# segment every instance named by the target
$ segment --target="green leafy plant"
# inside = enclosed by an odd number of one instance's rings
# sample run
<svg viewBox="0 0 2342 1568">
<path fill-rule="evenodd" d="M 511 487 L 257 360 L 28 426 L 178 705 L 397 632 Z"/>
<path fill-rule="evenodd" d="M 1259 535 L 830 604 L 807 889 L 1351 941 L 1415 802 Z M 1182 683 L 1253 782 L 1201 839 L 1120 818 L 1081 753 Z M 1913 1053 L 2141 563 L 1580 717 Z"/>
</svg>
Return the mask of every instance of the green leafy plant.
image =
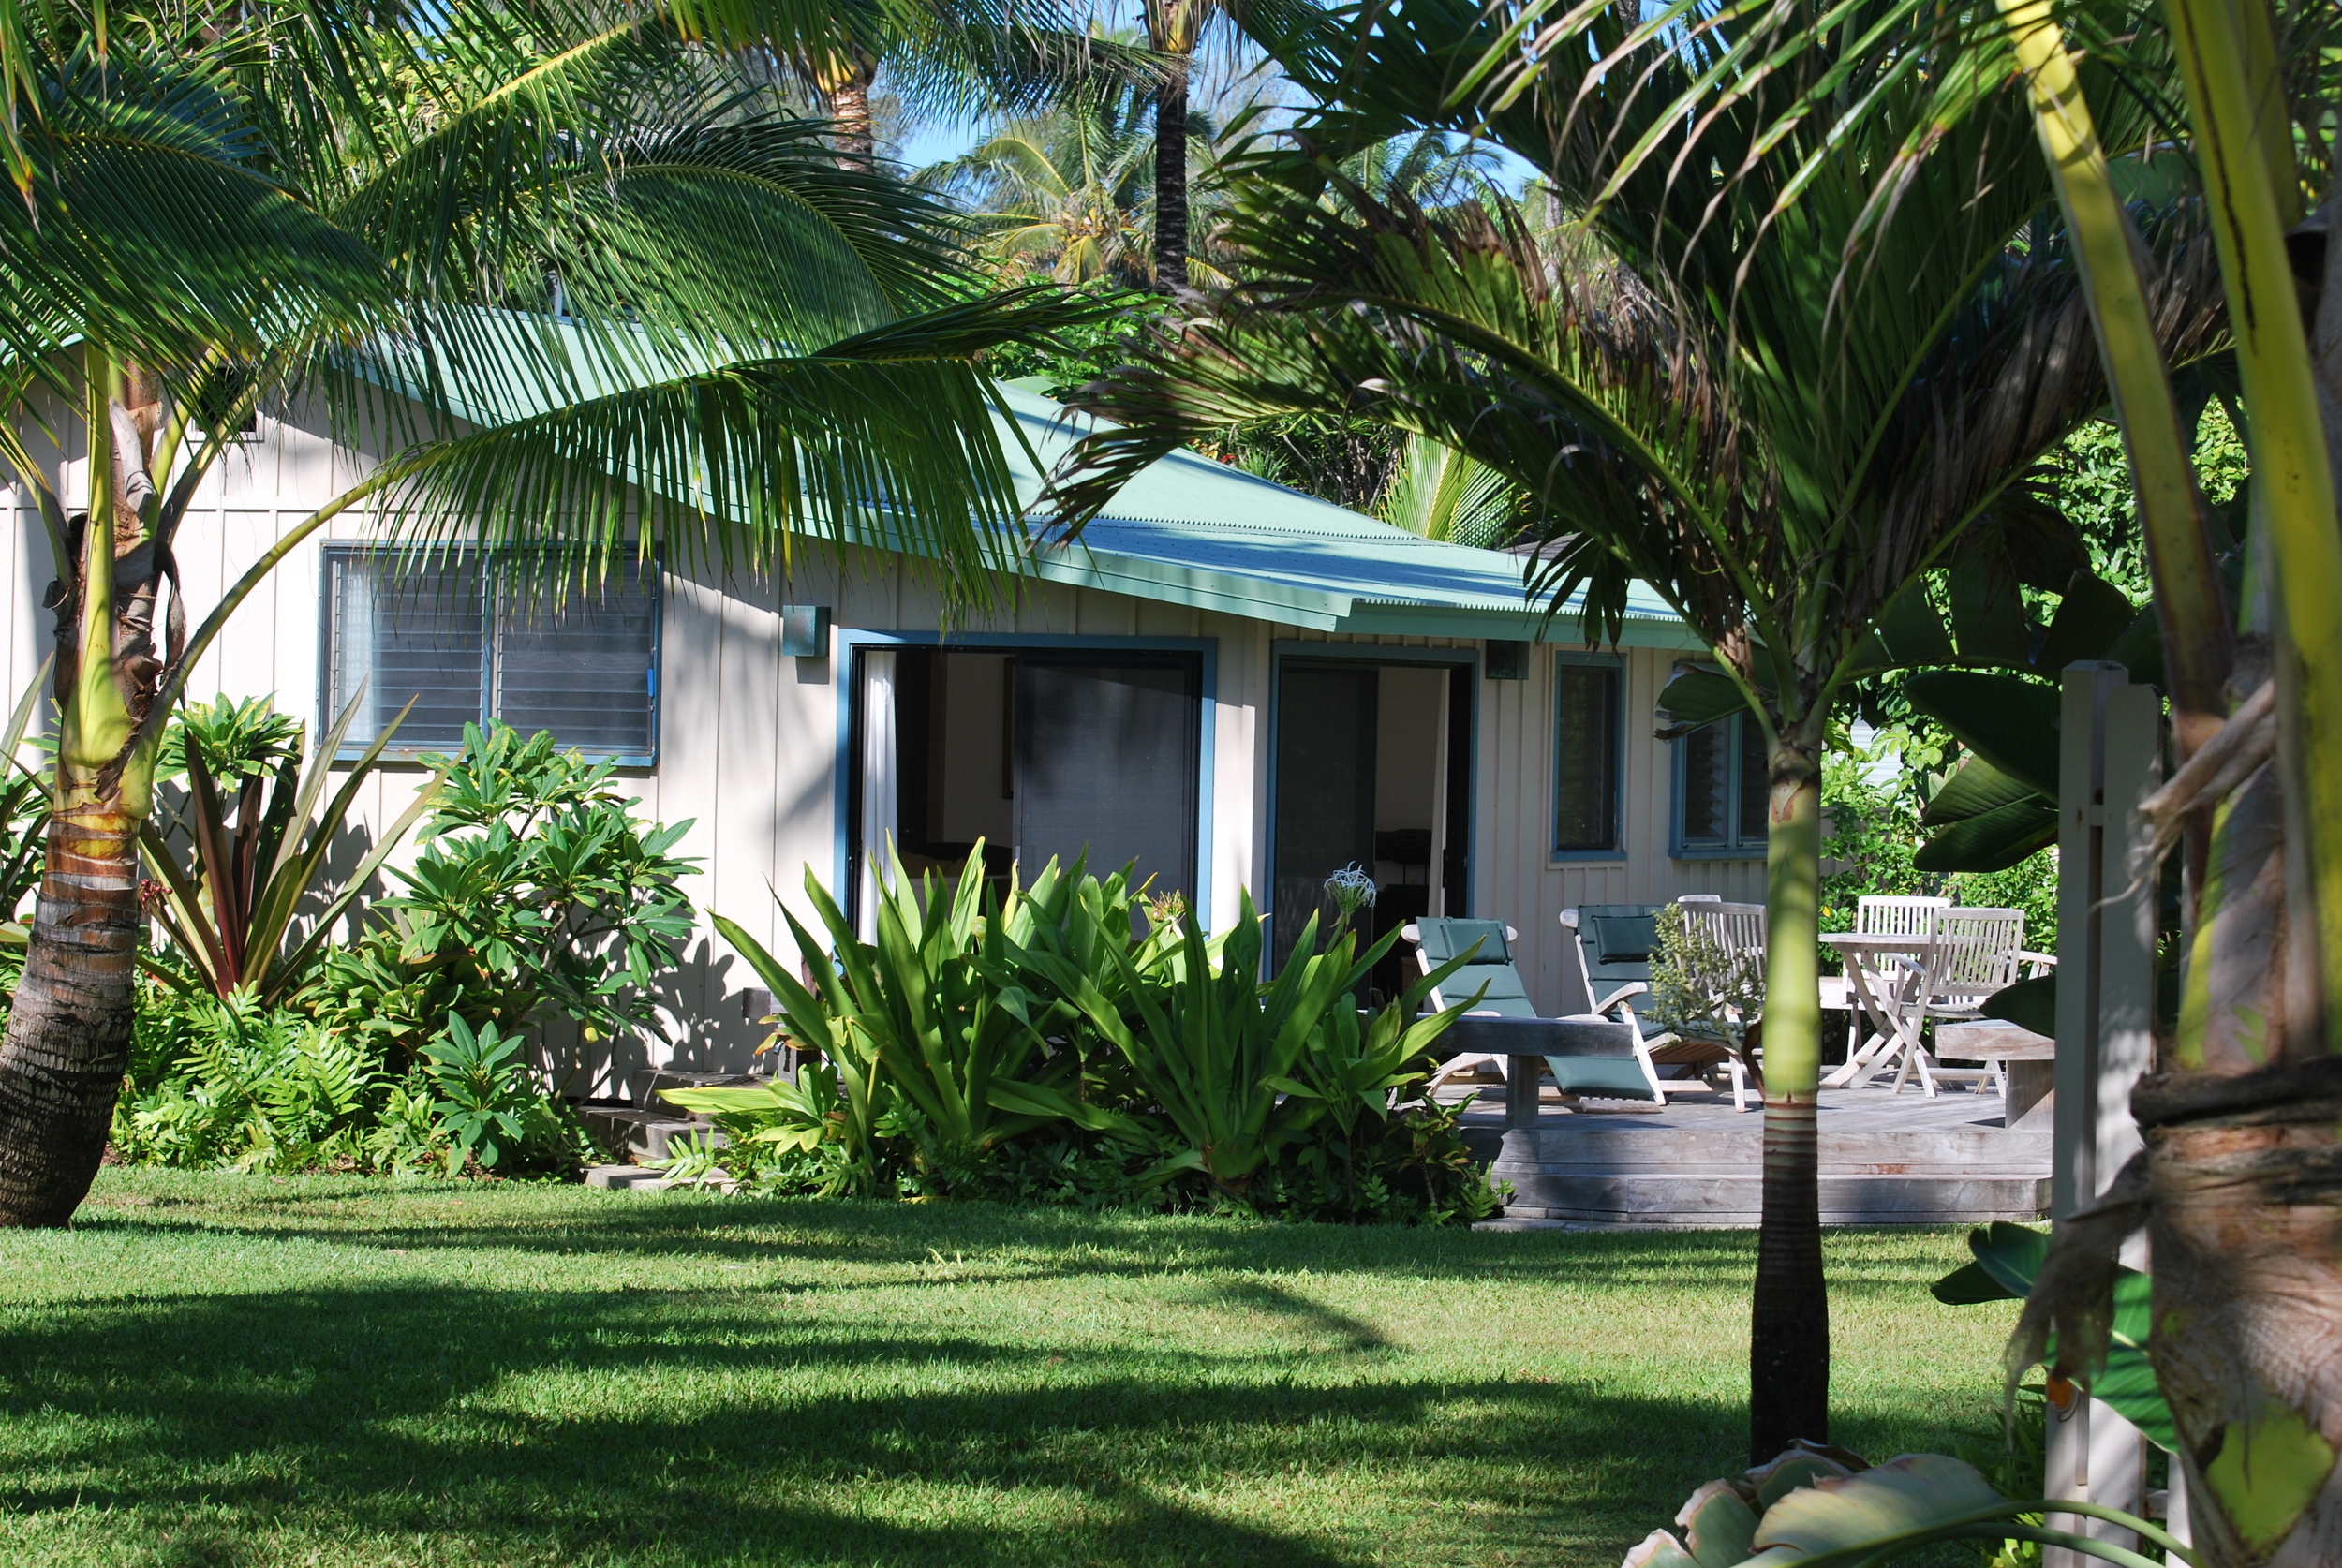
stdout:
<svg viewBox="0 0 2342 1568">
<path fill-rule="evenodd" d="M 1759 954 L 1729 954 L 1702 925 L 1687 919 L 1681 904 L 1671 902 L 1657 911 L 1651 960 L 1649 1015 L 1664 1027 L 1689 1037 L 1720 1040 L 1737 1049 L 1744 1044 L 1749 1029 L 1764 1012 L 1765 976 Z"/>
<path fill-rule="evenodd" d="M 2157 1383 L 2146 1348 L 2153 1323 L 2150 1277 L 2139 1270 L 2120 1266 L 2115 1270 L 2109 1339 L 2101 1367 L 2073 1380 L 2083 1392 L 2112 1408 L 2166 1453 L 2178 1443 L 2171 1409 Z M 2032 1291 L 2049 1253 L 2050 1235 L 2007 1221 L 1971 1230 L 1968 1239 L 1975 1261 L 1937 1281 L 1931 1290 L 1937 1300 L 1955 1305 L 2024 1299 Z M 2052 1379 L 2048 1397 L 2062 1407 L 2075 1396 L 2062 1379 Z"/>
<path fill-rule="evenodd" d="M 23 765 L 19 756 L 41 691 L 46 686 L 52 658 L 46 661 L 19 700 L 0 738 L 0 925 L 8 928 L 0 938 L 20 945 L 24 939 L 16 919 L 24 896 L 38 885 L 45 859 L 46 832 L 51 801 L 42 777 Z"/>
<path fill-rule="evenodd" d="M 129 1162 L 275 1171 L 359 1162 L 364 1120 L 381 1081 L 380 1063 L 359 1040 L 287 1010 L 268 1007 L 245 991 L 223 999 L 198 993 L 166 1004 L 159 1029 L 141 1043 L 147 1052 L 176 1045 L 184 1051 L 161 1072 L 149 1066 L 150 1082 L 118 1103 L 111 1141 L 118 1158 Z"/>
<path fill-rule="evenodd" d="M 475 1029 L 494 1025 L 508 1036 L 549 1013 L 575 1021 L 590 1040 L 634 1028 L 664 1038 L 653 996 L 656 980 L 675 966 L 691 927 L 689 906 L 675 884 L 697 865 L 671 853 L 693 824 L 658 825 L 634 818 L 609 763 L 590 763 L 543 732 L 526 738 L 501 722 L 466 727 L 466 745 L 454 757 L 426 756 L 438 777 L 414 865 L 391 869 L 402 891 L 373 905 L 374 922 L 349 948 L 329 954 L 307 1001 L 323 1017 L 374 1033 L 410 1056 L 455 1013 Z"/>
<path fill-rule="evenodd" d="M 338 918 L 360 897 L 393 850 L 434 800 L 439 781 L 430 781 L 312 917 L 305 935 L 295 928 L 302 903 L 319 880 L 342 822 L 408 710 L 382 729 L 319 814 L 342 742 L 366 697 L 362 687 L 330 730 L 304 777 L 300 763 L 304 727 L 275 712 L 269 698 L 191 706 L 168 735 L 159 773 L 184 772 L 188 796 L 175 825 L 150 819 L 141 826 L 141 851 L 155 878 L 145 903 L 200 984 L 223 998 L 245 991 L 274 1006 L 302 985 Z M 180 969 L 149 965 L 150 973 L 181 984 Z"/>
<path fill-rule="evenodd" d="M 1957 1541 L 1983 1543 L 1998 1553 L 2008 1541 L 2059 1546 L 2126 1568 L 2163 1568 L 2155 1558 L 2038 1521 L 2048 1511 L 2118 1523 L 2175 1561 L 2201 1568 L 2200 1556 L 2154 1523 L 2099 1504 L 2043 1498 L 2010 1500 L 1996 1489 L 1969 1463 L 1945 1454 L 1907 1454 L 1875 1467 L 1845 1450 L 1799 1444 L 1768 1465 L 1700 1487 L 1676 1516 L 1683 1536 L 1657 1530 L 1626 1555 L 1624 1568 L 1858 1568 Z"/>
<path fill-rule="evenodd" d="M 1316 922 L 1312 916 L 1283 971 L 1266 988 L 1257 982 L 1263 934 L 1248 893 L 1215 965 L 1210 946 L 1191 912 L 1182 922 L 1175 969 L 1151 984 L 1129 954 L 1107 949 L 1130 1014 L 1089 976 L 1045 961 L 1061 993 L 1122 1056 L 1137 1087 L 1167 1123 L 1177 1150 L 1164 1169 L 1197 1169 L 1223 1197 L 1240 1198 L 1253 1177 L 1312 1123 L 1384 1071 L 1392 1043 L 1419 1029 L 1425 1044 L 1447 1023 L 1403 1025 L 1396 1006 L 1385 1014 L 1397 1036 L 1376 1033 L 1371 1056 L 1327 1043 L 1328 1014 L 1338 1006 L 1349 1015 L 1353 1041 L 1356 1019 L 1348 998 L 1397 937 L 1390 933 L 1358 957 L 1355 934 L 1344 931 L 1322 953 L 1315 953 Z M 1316 1072 L 1318 1083 L 1303 1086 L 1295 1075 Z M 1417 998 L 1444 971 L 1411 992 Z"/>
<path fill-rule="evenodd" d="M 448 1140 L 447 1165 L 451 1175 L 475 1161 L 482 1169 L 494 1169 L 504 1156 L 543 1129 L 548 1104 L 522 1054 L 525 1042 L 516 1036 L 502 1036 L 493 1022 L 475 1031 L 459 1014 L 450 1013 L 444 1035 L 422 1045 L 423 1070 L 435 1096 L 428 1108 Z"/>
</svg>

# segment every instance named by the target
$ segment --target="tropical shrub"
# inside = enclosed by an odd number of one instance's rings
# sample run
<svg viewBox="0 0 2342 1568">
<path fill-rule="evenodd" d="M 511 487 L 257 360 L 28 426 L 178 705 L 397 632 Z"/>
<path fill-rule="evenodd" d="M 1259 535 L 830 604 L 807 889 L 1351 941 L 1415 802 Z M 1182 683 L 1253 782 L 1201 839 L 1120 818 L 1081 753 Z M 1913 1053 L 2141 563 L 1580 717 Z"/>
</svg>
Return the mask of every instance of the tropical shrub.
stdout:
<svg viewBox="0 0 2342 1568">
<path fill-rule="evenodd" d="M 150 973 L 141 983 L 129 1072 L 114 1115 L 109 1147 L 117 1162 L 272 1173 L 309 1169 L 567 1175 L 592 1157 L 592 1147 L 575 1116 L 519 1057 L 519 1041 L 466 1032 L 458 1018 L 403 1075 L 389 1068 L 381 1043 L 361 1031 L 323 1025 L 296 1010 L 264 1005 L 245 990 L 216 998 L 184 973 L 168 982 Z"/>
<path fill-rule="evenodd" d="M 671 1103 L 712 1116 L 720 1136 L 686 1142 L 665 1167 L 675 1179 L 738 1181 L 799 1191 L 1060 1202 L 1089 1206 L 1239 1206 L 1267 1215 L 1434 1223 L 1487 1217 L 1500 1201 L 1463 1146 L 1456 1109 L 1400 1103 L 1428 1068 L 1428 1049 L 1456 1013 L 1414 1016 L 1435 974 L 1378 1015 L 1361 1015 L 1350 998 L 1394 937 L 1359 954 L 1356 935 L 1342 930 L 1321 954 L 1310 940 L 1273 984 L 1258 983 L 1262 930 L 1249 905 L 1230 933 L 1208 939 L 1184 907 L 1147 899 L 1123 870 L 1102 879 L 1054 862 L 996 903 L 982 875 L 981 845 L 955 884 L 930 874 L 914 883 L 898 866 L 876 913 L 876 941 L 861 942 L 829 894 L 808 876 L 808 893 L 828 943 L 785 914 L 809 980 L 799 980 L 735 923 L 716 924 L 776 995 L 784 1031 L 808 1056 L 794 1083 L 667 1091 Z"/>
<path fill-rule="evenodd" d="M 665 1038 L 655 1008 L 654 983 L 676 965 L 690 926 L 689 907 L 675 884 L 697 866 L 670 853 L 692 824 L 659 825 L 634 818 L 608 763 L 588 763 L 578 752 L 559 750 L 547 732 L 525 739 L 501 722 L 467 726 L 460 753 L 423 759 L 439 775 L 413 867 L 389 869 L 403 890 L 372 905 L 369 925 L 348 947 L 328 954 L 304 1001 L 321 1020 L 363 1031 L 380 1041 L 397 1061 L 411 1061 L 456 1018 L 474 1030 L 493 1026 L 507 1039 L 531 1023 L 556 1016 L 572 1020 L 591 1040 L 633 1028 Z"/>
</svg>

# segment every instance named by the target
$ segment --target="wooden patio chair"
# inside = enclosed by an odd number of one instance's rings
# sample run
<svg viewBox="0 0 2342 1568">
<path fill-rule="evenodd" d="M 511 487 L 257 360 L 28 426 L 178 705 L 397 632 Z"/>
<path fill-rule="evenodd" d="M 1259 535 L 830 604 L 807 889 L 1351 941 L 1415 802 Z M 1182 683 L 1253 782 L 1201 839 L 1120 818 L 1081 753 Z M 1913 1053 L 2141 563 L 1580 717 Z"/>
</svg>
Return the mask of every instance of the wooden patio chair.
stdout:
<svg viewBox="0 0 2342 1568">
<path fill-rule="evenodd" d="M 1913 895 L 1860 895 L 1858 900 L 1855 933 L 1865 936 L 1910 936 L 1925 938 L 1933 910 L 1951 907 L 1949 898 Z M 1847 1016 L 1847 1049 L 1850 1058 L 1861 1034 L 1863 1016 L 1846 975 L 1820 976 L 1820 1000 L 1824 1010 L 1844 1012 Z M 1847 954 L 1842 961 L 1848 964 L 1861 962 L 1858 955 Z M 1890 988 L 1882 983 L 1881 991 Z"/>
<path fill-rule="evenodd" d="M 1472 958 L 1431 991 L 1431 1006 L 1443 1009 L 1471 1000 L 1466 1017 L 1539 1018 L 1510 953 L 1519 932 L 1505 923 L 1425 916 L 1401 929 L 1401 939 L 1414 944 L 1418 964 L 1425 974 L 1479 944 Z M 1664 1090 L 1637 1028 L 1638 1043 L 1631 1057 L 1544 1057 L 1562 1093 L 1616 1099 L 1647 1099 L 1664 1104 Z M 1460 1072 L 1490 1065 L 1509 1085 L 1510 1055 L 1465 1051 L 1443 1063 L 1422 1086 L 1424 1097 Z"/>
<path fill-rule="evenodd" d="M 1711 1075 L 1719 1065 L 1728 1072 L 1736 1110 L 1747 1110 L 1748 1087 L 1745 1064 L 1721 1043 L 1685 1039 L 1670 1032 L 1648 1033 L 1632 1005 L 1632 998 L 1649 992 L 1651 949 L 1655 938 L 1655 920 L 1660 905 L 1597 905 L 1566 908 L 1560 914 L 1593 1013 L 1633 1026 L 1653 1068 L 1654 1085 L 1662 1105 L 1668 1091 L 1722 1091 Z M 1720 903 L 1714 895 L 1688 895 L 1682 902 Z"/>
<path fill-rule="evenodd" d="M 1980 1093 L 1988 1086 L 2006 1095 L 1997 1062 L 1976 1068 L 1946 1068 L 1925 1049 L 1923 1030 L 1931 1021 L 1977 1021 L 1983 1000 L 2016 981 L 2023 957 L 2023 912 L 2016 909 L 1945 908 L 1931 911 L 1928 945 L 1920 960 L 1897 961 L 1915 980 L 1897 1012 L 1904 1054 L 1891 1092 L 1899 1093 L 1916 1072 L 1927 1098 L 1935 1097 L 1937 1081 L 1970 1081 Z"/>
</svg>

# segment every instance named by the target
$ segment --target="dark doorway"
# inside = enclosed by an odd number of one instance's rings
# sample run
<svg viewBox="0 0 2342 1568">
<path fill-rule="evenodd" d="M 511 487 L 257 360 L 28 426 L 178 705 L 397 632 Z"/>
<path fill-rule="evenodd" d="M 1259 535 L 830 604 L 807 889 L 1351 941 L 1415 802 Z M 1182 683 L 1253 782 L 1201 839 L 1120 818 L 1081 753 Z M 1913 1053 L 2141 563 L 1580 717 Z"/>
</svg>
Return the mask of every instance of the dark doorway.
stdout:
<svg viewBox="0 0 2342 1568">
<path fill-rule="evenodd" d="M 1029 878 L 1053 856 L 1067 863 L 1087 851 L 1089 869 L 1101 875 L 1135 861 L 1134 882 L 1152 880 L 1150 894 L 1193 895 L 1196 875 L 1201 694 L 1200 659 L 1191 655 L 1123 656 L 1021 652 L 1015 660 L 1015 809 L 1017 853 Z"/>
<path fill-rule="evenodd" d="M 1322 941 L 1335 916 L 1323 884 L 1339 868 L 1355 865 L 1373 876 L 1376 904 L 1358 923 L 1362 939 L 1372 940 L 1427 913 L 1466 913 L 1473 677 L 1470 666 L 1293 658 L 1281 665 L 1277 699 L 1276 782 L 1272 806 L 1272 966 L 1280 969 L 1292 954 L 1312 914 L 1317 916 Z M 1394 948 L 1368 984 L 1387 998 L 1402 991 L 1413 972 L 1410 954 Z"/>
<path fill-rule="evenodd" d="M 1317 916 L 1321 936 L 1331 925 L 1335 912 L 1323 892 L 1324 881 L 1341 866 L 1370 865 L 1374 857 L 1374 821 L 1379 673 L 1374 667 L 1295 663 L 1286 664 L 1280 683 L 1277 756 L 1278 784 L 1275 814 L 1272 963 L 1279 970 L 1292 954 L 1311 916 Z"/>
</svg>

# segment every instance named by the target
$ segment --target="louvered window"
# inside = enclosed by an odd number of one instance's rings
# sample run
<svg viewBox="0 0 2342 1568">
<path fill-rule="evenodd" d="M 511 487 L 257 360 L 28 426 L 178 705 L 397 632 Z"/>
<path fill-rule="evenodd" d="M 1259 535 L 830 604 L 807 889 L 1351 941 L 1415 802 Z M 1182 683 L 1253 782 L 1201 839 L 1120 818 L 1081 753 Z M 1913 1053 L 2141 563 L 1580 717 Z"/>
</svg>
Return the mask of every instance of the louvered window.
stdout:
<svg viewBox="0 0 2342 1568">
<path fill-rule="evenodd" d="M 1760 727 L 1746 713 L 1720 719 L 1676 741 L 1676 806 L 1673 854 L 1678 858 L 1755 858 L 1765 853 L 1769 806 L 1768 763 Z"/>
<path fill-rule="evenodd" d="M 659 570 L 630 559 L 592 588 L 549 589 L 530 574 L 491 570 L 496 561 L 478 551 L 411 555 L 379 548 L 336 546 L 326 553 L 324 652 L 328 722 L 364 687 L 365 704 L 346 739 L 345 755 L 361 752 L 413 698 L 414 705 L 388 749 L 408 755 L 460 746 L 464 724 L 498 717 L 525 734 L 549 729 L 558 743 L 598 758 L 647 765 L 656 754 Z"/>
</svg>

